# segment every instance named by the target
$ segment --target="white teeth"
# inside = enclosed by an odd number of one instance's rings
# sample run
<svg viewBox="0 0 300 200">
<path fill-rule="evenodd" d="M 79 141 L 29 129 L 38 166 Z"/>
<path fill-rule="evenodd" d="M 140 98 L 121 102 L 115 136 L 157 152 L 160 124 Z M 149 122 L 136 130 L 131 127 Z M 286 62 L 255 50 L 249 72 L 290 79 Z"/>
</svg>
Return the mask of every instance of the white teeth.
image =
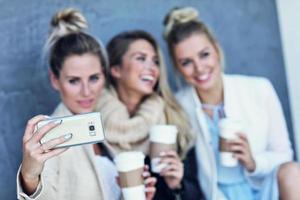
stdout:
<svg viewBox="0 0 300 200">
<path fill-rule="evenodd" d="M 140 78 L 142 78 L 142 80 L 147 81 L 153 81 L 154 79 L 154 77 L 150 75 L 144 75 Z"/>
<path fill-rule="evenodd" d="M 202 81 L 208 79 L 209 75 L 210 74 L 203 74 L 205 75 L 201 75 L 196 78 L 200 80 Z"/>
</svg>

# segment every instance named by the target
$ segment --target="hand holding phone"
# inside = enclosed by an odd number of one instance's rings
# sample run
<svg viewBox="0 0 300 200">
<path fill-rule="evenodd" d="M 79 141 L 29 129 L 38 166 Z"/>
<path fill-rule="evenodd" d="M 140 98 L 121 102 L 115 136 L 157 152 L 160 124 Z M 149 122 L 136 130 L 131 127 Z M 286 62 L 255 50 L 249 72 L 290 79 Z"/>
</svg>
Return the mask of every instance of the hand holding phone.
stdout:
<svg viewBox="0 0 300 200">
<path fill-rule="evenodd" d="M 37 124 L 42 121 L 48 119 L 46 115 L 39 115 L 30 119 L 27 123 L 24 134 L 23 139 L 23 158 L 21 168 L 20 178 L 21 178 L 24 189 L 28 194 L 32 194 L 36 189 L 40 180 L 40 175 L 44 167 L 44 163 L 49 159 L 53 157 L 57 156 L 61 154 L 67 150 L 67 148 L 61 148 L 53 149 L 53 147 L 63 143 L 72 138 L 70 136 L 66 138 L 67 135 L 52 140 L 45 144 L 41 145 L 40 140 L 50 131 L 54 129 L 60 125 L 61 120 L 51 122 L 45 125 L 37 130 Z"/>
<path fill-rule="evenodd" d="M 61 124 L 55 128 L 49 131 L 40 141 L 41 145 L 42 144 L 59 137 L 67 134 L 71 134 L 72 138 L 64 143 L 58 145 L 53 148 L 69 147 L 72 146 L 92 143 L 96 143 L 100 142 L 104 140 L 104 132 L 101 118 L 101 114 L 98 112 L 92 112 L 94 113 L 89 113 L 69 116 L 63 117 L 51 118 L 46 120 L 40 121 L 37 125 L 37 130 L 50 122 L 55 121 L 61 120 Z"/>
</svg>

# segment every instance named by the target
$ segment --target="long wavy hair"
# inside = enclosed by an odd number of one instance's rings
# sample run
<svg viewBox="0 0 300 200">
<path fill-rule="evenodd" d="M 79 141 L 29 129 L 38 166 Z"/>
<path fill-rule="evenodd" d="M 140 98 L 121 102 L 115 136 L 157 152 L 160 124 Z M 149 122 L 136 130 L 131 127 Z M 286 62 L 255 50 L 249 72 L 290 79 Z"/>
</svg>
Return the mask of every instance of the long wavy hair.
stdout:
<svg viewBox="0 0 300 200">
<path fill-rule="evenodd" d="M 164 62 L 163 55 L 157 43 L 153 37 L 148 33 L 144 31 L 140 30 L 133 30 L 135 31 L 123 32 L 117 35 L 111 39 L 107 46 L 107 50 L 110 62 L 110 66 L 121 66 L 122 62 L 122 58 L 129 48 L 129 47 L 134 41 L 142 39 L 148 41 L 152 45 L 156 52 L 158 57 L 159 63 L 160 76 L 158 81 L 154 88 L 156 93 L 161 96 L 165 103 L 165 113 L 167 124 L 172 124 L 177 126 L 179 133 L 177 139 L 177 149 L 180 156 L 183 157 L 188 149 L 193 138 L 193 135 L 190 133 L 189 124 L 187 120 L 187 117 L 183 110 L 178 103 L 172 93 L 168 83 L 165 63 Z M 110 74 L 109 79 L 109 84 L 115 86 L 116 83 L 114 79 Z"/>
</svg>

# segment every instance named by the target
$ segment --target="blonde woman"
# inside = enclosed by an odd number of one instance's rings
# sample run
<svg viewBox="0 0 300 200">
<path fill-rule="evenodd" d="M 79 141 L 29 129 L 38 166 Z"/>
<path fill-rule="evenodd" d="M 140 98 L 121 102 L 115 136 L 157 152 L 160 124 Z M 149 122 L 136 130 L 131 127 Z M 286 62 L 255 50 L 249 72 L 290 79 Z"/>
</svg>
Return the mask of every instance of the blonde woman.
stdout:
<svg viewBox="0 0 300 200">
<path fill-rule="evenodd" d="M 55 200 L 61 199 L 68 200 L 80 200 L 84 199 L 93 200 L 99 199 L 108 200 L 117 200 L 121 199 L 121 192 L 116 180 L 117 172 L 112 160 L 111 154 L 107 148 L 101 144 L 91 144 L 73 147 L 67 150 L 66 148 L 52 149 L 57 145 L 69 140 L 72 136 L 71 133 L 43 144 L 40 143 L 41 138 L 50 130 L 56 127 L 59 128 L 60 120 L 51 123 L 34 132 L 35 125 L 40 121 L 47 118 L 43 115 L 39 115 L 28 121 L 23 140 L 23 160 L 17 178 L 17 185 L 18 199 Z M 53 88 L 60 92 L 61 102 L 51 116 L 57 117 L 90 112 L 94 111 L 100 95 L 104 87 L 106 78 L 105 71 L 108 64 L 105 50 L 94 37 L 86 33 L 87 24 L 83 15 L 78 11 L 74 9 L 65 9 L 55 14 L 51 22 L 51 32 L 46 47 L 49 52 L 50 77 Z M 155 191 L 155 178 L 149 177 L 149 172 L 146 171 L 145 174 L 147 186 L 146 191 L 147 195 L 147 199 L 152 199 Z"/>
<path fill-rule="evenodd" d="M 110 63 L 110 85 L 108 89 L 103 92 L 100 103 L 98 107 L 102 114 L 107 134 L 107 140 L 114 150 L 116 152 L 132 150 L 139 150 L 149 155 L 149 131 L 152 126 L 158 124 L 172 124 L 177 126 L 179 130 L 177 145 L 178 153 L 174 151 L 165 152 L 161 157 L 161 162 L 167 164 L 160 174 L 155 199 L 174 199 L 181 191 L 181 196 L 185 199 L 189 187 L 183 179 L 183 165 L 180 158 L 185 156 L 191 142 L 191 135 L 189 132 L 188 123 L 183 112 L 170 91 L 167 81 L 164 64 L 157 43 L 151 35 L 144 31 L 137 30 L 135 31 L 123 32 L 113 37 L 108 44 L 107 47 Z"/>
<path fill-rule="evenodd" d="M 197 134 L 197 140 L 195 150 L 195 157 L 198 173 L 198 180 L 207 199 L 216 200 L 222 199 L 235 200 L 241 199 L 246 200 L 261 199 L 299 199 L 300 170 L 299 165 L 291 162 L 292 158 L 292 152 L 285 121 L 279 100 L 270 82 L 264 78 L 224 74 L 222 70 L 223 64 L 222 52 L 218 43 L 204 23 L 198 19 L 198 12 L 192 7 L 172 9 L 165 18 L 165 30 L 164 35 L 168 45 L 170 54 L 177 69 L 186 81 L 188 86 L 179 91 L 177 95 L 178 100 L 190 117 L 192 125 Z M 244 122 L 243 132 L 237 133 L 239 138 L 229 143 L 229 150 L 239 161 L 238 166 L 229 168 L 220 165 L 219 144 L 219 132 L 218 123 L 223 117 L 227 117 L 240 120 Z"/>
</svg>

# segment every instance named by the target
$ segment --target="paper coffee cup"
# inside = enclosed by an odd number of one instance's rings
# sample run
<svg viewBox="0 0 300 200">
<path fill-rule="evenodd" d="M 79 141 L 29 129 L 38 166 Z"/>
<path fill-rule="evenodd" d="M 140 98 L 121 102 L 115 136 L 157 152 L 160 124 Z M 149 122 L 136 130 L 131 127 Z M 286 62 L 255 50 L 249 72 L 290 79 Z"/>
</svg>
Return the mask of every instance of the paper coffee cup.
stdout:
<svg viewBox="0 0 300 200">
<path fill-rule="evenodd" d="M 156 125 L 150 128 L 150 150 L 151 164 L 151 168 L 152 172 L 159 173 L 167 165 L 163 164 L 159 164 L 160 160 L 160 156 L 159 158 L 160 153 L 165 151 L 172 150 L 176 150 L 176 145 L 177 135 L 178 131 L 176 126 L 172 125 Z"/>
<path fill-rule="evenodd" d="M 146 200 L 145 191 L 144 181 L 142 175 L 142 174 L 144 170 L 144 161 L 145 155 L 141 152 L 129 151 L 131 152 L 124 152 L 117 155 L 114 160 L 116 166 L 119 173 L 120 183 L 120 185 L 122 189 L 122 193 L 124 200 Z"/>
<path fill-rule="evenodd" d="M 233 153 L 230 150 L 228 143 L 228 141 L 237 139 L 238 138 L 237 133 L 242 131 L 243 127 L 241 121 L 235 119 L 229 118 L 224 118 L 219 122 L 220 138 L 219 148 L 220 152 L 220 161 L 223 166 L 228 167 L 234 167 L 238 165 L 238 162 L 237 158 L 233 157 Z"/>
</svg>

